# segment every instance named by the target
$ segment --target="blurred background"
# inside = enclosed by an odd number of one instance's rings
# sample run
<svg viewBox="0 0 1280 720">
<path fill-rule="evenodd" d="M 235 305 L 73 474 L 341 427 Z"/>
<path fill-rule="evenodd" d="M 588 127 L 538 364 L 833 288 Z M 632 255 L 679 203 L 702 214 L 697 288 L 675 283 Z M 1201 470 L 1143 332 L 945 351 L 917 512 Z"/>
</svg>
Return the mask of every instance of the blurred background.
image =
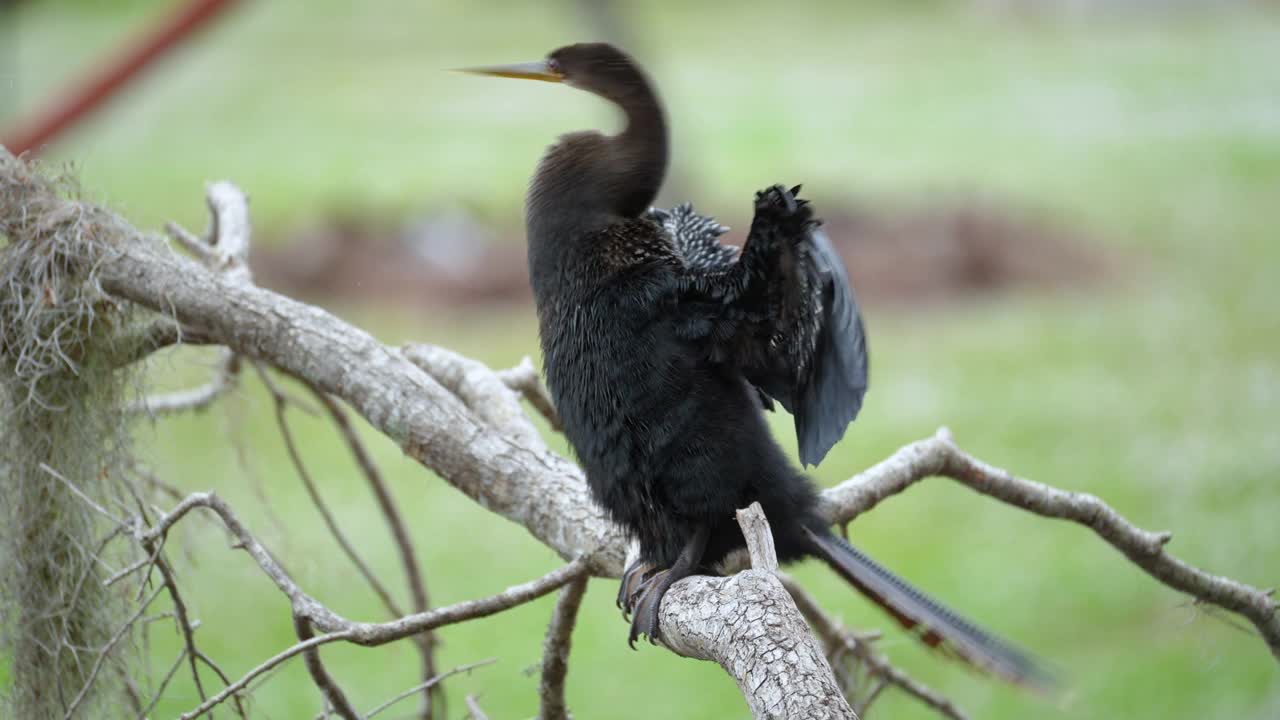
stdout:
<svg viewBox="0 0 1280 720">
<path fill-rule="evenodd" d="M 804 181 L 844 253 L 864 308 L 872 350 L 872 388 L 860 420 L 813 477 L 832 485 L 946 424 L 966 450 L 1028 478 L 1100 496 L 1143 528 L 1173 530 L 1172 553 L 1204 568 L 1264 587 L 1280 584 L 1280 428 L 1280 69 L 1280 9 L 1273 3 L 1136 0 L 970 0 L 900 3 L 240 2 L 42 152 L 46 161 L 75 167 L 86 194 L 152 231 L 168 220 L 204 227 L 203 183 L 229 178 L 251 195 L 259 282 L 324 306 L 392 343 L 430 341 L 504 367 L 538 351 L 525 273 L 521 198 L 537 158 L 558 133 L 617 124 L 611 107 L 571 88 L 458 75 L 443 68 L 534 59 L 565 43 L 607 37 L 630 49 L 655 77 L 673 123 L 674 159 L 664 203 L 692 200 L 743 235 L 757 188 Z M 1236 618 L 1196 606 L 1150 579 L 1084 529 L 1029 516 L 934 479 L 854 522 L 852 539 L 915 583 L 1063 669 L 1066 691 L 1048 701 L 1001 685 L 927 653 L 821 567 L 794 571 L 849 626 L 886 630 L 879 649 L 978 718 L 1280 718 L 1280 672 L 1262 643 Z M 381 607 L 339 555 L 296 478 L 275 431 L 271 399 L 251 375 L 210 412 L 139 428 L 138 452 L 181 490 L 217 489 L 314 595 L 352 618 L 383 619 Z M 0 2 L 0 138 L 64 94 L 82 77 L 174 11 L 174 0 Z M 569 706 L 579 718 L 746 717 L 745 705 L 722 670 L 646 647 L 630 652 L 609 581 L 592 582 L 570 661 Z M 558 560 L 522 530 L 476 506 L 372 433 L 367 434 L 414 528 L 433 604 L 487 595 L 552 569 Z M 205 649 L 235 676 L 293 642 L 286 603 L 255 567 L 211 526 L 192 524 L 183 532 L 183 575 Z M 494 719 L 533 716 L 542 638 L 552 598 L 442 632 L 441 669 L 494 656 L 499 663 L 447 681 L 451 718 L 465 717 L 464 694 L 474 694 Z M 293 414 L 308 463 L 347 530 L 391 583 L 399 565 L 365 485 L 326 424 Z M 418 681 L 415 649 L 404 643 L 386 649 L 332 648 L 325 655 L 358 707 L 369 707 Z M 321 709 L 301 663 L 292 663 L 255 693 L 255 718 L 303 718 Z M 157 389 L 203 382 L 216 356 L 184 349 L 152 364 Z M 870 717 L 926 718 L 931 711 L 891 690 Z M 199 703 L 181 675 L 155 715 L 171 717 Z M 177 637 L 154 631 L 147 651 L 160 674 L 177 653 Z M 775 417 L 779 437 L 793 447 L 790 418 Z"/>
</svg>

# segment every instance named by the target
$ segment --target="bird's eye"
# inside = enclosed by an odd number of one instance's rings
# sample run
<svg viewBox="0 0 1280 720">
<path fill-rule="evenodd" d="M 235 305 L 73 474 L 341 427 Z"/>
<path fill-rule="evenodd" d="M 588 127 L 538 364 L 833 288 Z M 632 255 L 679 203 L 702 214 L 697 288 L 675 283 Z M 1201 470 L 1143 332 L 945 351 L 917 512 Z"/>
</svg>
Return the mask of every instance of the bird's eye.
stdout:
<svg viewBox="0 0 1280 720">
<path fill-rule="evenodd" d="M 553 58 L 549 58 L 547 61 L 547 67 L 549 71 L 559 74 L 563 74 L 563 71 L 559 62 L 559 61 Z"/>
</svg>

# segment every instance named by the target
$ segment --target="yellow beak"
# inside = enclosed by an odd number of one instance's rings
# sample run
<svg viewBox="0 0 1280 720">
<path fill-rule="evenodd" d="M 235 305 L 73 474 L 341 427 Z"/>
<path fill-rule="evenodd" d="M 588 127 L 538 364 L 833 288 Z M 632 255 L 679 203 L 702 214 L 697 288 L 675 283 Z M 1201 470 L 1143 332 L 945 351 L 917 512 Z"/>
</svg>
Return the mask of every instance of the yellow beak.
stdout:
<svg viewBox="0 0 1280 720">
<path fill-rule="evenodd" d="M 549 82 L 563 82 L 564 75 L 552 69 L 546 60 L 502 65 L 462 68 L 456 70 L 460 72 L 520 79 L 539 80 Z"/>
</svg>

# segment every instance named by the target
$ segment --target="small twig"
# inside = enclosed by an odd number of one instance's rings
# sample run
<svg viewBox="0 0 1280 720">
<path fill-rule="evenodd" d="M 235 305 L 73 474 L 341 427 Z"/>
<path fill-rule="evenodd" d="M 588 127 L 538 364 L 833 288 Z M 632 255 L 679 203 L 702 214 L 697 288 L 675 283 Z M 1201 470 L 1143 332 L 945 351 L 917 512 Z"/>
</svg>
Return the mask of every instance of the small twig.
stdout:
<svg viewBox="0 0 1280 720">
<path fill-rule="evenodd" d="M 480 707 L 477 698 L 472 695 L 467 695 L 466 699 L 470 720 L 489 720 L 487 715 Z"/>
<path fill-rule="evenodd" d="M 860 717 L 864 716 L 870 707 L 880 695 L 890 684 L 887 678 L 881 676 L 876 678 L 876 683 L 872 688 L 855 708 Z"/>
<path fill-rule="evenodd" d="M 320 656 L 318 647 L 312 646 L 303 651 L 304 663 L 316 686 L 320 689 L 327 704 L 345 720 L 361 720 L 360 716 L 336 682 L 325 668 Z M 310 623 L 304 616 L 295 614 L 294 619 L 295 632 L 300 640 L 307 641 L 315 636 Z"/>
<path fill-rule="evenodd" d="M 244 285 L 251 285 L 252 278 L 248 262 L 251 235 L 247 199 L 244 193 L 231 183 L 220 180 L 206 187 L 206 200 L 210 213 L 209 231 L 203 241 L 171 221 L 165 228 L 173 239 L 195 255 L 205 267 L 217 272 L 231 282 Z M 237 354 L 228 349 L 224 353 L 212 380 L 201 387 L 149 397 L 126 408 L 131 413 L 146 413 L 152 417 L 180 411 L 198 411 L 207 407 L 222 394 L 234 386 L 240 370 L 240 362 Z M 160 341 L 169 339 L 162 333 Z M 175 341 L 181 340 L 181 329 Z"/>
<path fill-rule="evenodd" d="M 74 483 L 45 463 L 41 462 L 38 468 L 61 482 L 79 499 L 98 513 L 111 520 L 115 526 L 128 526 L 127 522 L 111 513 L 87 495 Z"/>
<path fill-rule="evenodd" d="M 159 547 L 156 547 L 156 567 L 160 570 L 164 585 L 168 590 L 174 609 L 174 615 L 175 621 L 183 638 L 184 646 L 189 663 L 192 677 L 199 696 L 202 701 L 206 699 L 206 694 L 198 671 L 197 658 L 198 651 L 195 644 L 194 629 L 188 615 L 187 609 L 179 590 L 171 568 Z M 242 708 L 240 714 L 244 716 Z"/>
<path fill-rule="evenodd" d="M 84 684 L 68 707 L 64 715 L 64 720 L 69 720 L 74 717 L 79 706 L 88 694 L 94 684 L 104 662 L 112 650 L 145 612 L 148 607 L 165 588 L 161 586 L 156 588 L 149 597 L 144 600 L 136 611 L 117 631 L 99 651 Z"/>
<path fill-rule="evenodd" d="M 210 225 L 206 239 L 218 257 L 223 273 L 237 283 L 251 284 L 252 276 L 248 261 L 251 242 L 251 229 L 248 210 L 248 199 L 244 192 L 232 183 L 225 181 L 218 181 L 208 185 L 206 189 L 206 199 L 210 212 Z"/>
<path fill-rule="evenodd" d="M 239 692 L 255 678 L 269 671 L 291 658 L 304 652 L 308 649 L 346 638 L 341 636 L 350 633 L 335 633 L 315 637 L 303 642 L 298 643 L 266 660 L 251 670 L 234 683 L 225 688 L 217 694 L 194 709 L 180 716 L 180 720 L 192 720 L 207 713 L 214 707 L 224 701 L 230 696 Z"/>
<path fill-rule="evenodd" d="M 313 418 L 319 417 L 319 413 L 312 405 L 293 393 L 289 392 L 273 379 L 271 374 L 263 362 L 254 360 L 252 364 L 256 374 L 276 402 L 283 401 L 288 405 L 301 411 Z"/>
<path fill-rule="evenodd" d="M 146 503 L 132 484 L 125 484 L 137 506 L 133 532 L 146 555 L 147 569 L 139 588 L 139 593 L 148 581 L 153 567 L 160 570 L 164 587 L 168 589 L 173 610 L 163 614 L 173 618 L 183 639 L 184 647 L 183 656 L 188 660 L 194 685 L 202 702 L 207 698 L 200 675 L 197 662 L 202 661 L 215 672 L 224 683 L 230 682 L 221 669 L 198 648 L 195 641 L 195 631 L 199 626 L 199 620 L 192 620 L 178 584 L 174 570 L 164 554 L 164 545 L 168 535 L 151 538 L 141 538 L 141 529 L 150 519 Z M 233 697 L 236 713 L 243 720 L 248 716 L 239 695 Z M 113 578 L 122 577 L 119 572 Z"/>
<path fill-rule="evenodd" d="M 746 508 L 737 510 L 736 517 L 745 538 L 751 563 L 754 569 L 777 573 L 779 566 L 771 528 L 759 502 L 754 502 Z"/>
<path fill-rule="evenodd" d="M 160 700 L 171 681 L 186 658 L 187 653 L 184 647 L 163 677 L 151 700 L 146 707 L 140 710 L 137 716 L 138 720 L 145 720 L 150 714 Z"/>
<path fill-rule="evenodd" d="M 426 585 L 421 573 L 414 544 L 388 486 L 372 457 L 359 438 L 347 415 L 338 403 L 314 385 L 307 384 L 313 394 L 329 414 L 361 471 L 374 496 L 380 511 L 391 532 L 405 575 L 415 614 L 430 609 Z M 437 696 L 444 703 L 444 696 L 438 685 L 428 682 L 437 674 L 434 653 L 435 637 L 433 633 L 424 633 L 414 638 L 419 651 L 426 693 L 422 716 L 424 720 L 430 720 L 432 699 Z"/>
<path fill-rule="evenodd" d="M 124 669 L 118 667 L 117 671 L 124 690 L 125 695 L 129 702 L 130 708 L 137 716 L 142 716 L 144 713 L 141 694 L 137 686 Z"/>
<path fill-rule="evenodd" d="M 579 608 L 589 579 L 584 575 L 565 585 L 560 591 L 544 642 L 541 680 L 539 690 L 541 705 L 540 720 L 567 720 L 568 714 L 565 698 L 565 681 L 568 670 L 568 659 L 571 647 L 571 640 Z"/>
<path fill-rule="evenodd" d="M 921 683 L 893 665 L 883 656 L 875 652 L 866 640 L 868 636 L 860 636 L 845 629 L 837 621 L 824 611 L 813 596 L 788 575 L 779 573 L 779 577 L 798 608 L 816 634 L 821 638 L 828 649 L 829 654 L 848 653 L 866 665 L 869 676 L 883 679 L 951 720 L 967 720 L 967 715 L 956 706 L 953 701 Z M 862 701 L 860 710 L 864 711 L 875 698 L 870 697 Z"/>
<path fill-rule="evenodd" d="M 184 493 L 177 488 L 176 486 L 161 479 L 153 473 L 146 470 L 135 463 L 132 468 L 133 472 L 137 474 L 146 484 L 168 497 L 175 502 L 180 500 L 184 497 Z"/>
<path fill-rule="evenodd" d="M 150 396 L 128 406 L 125 411 L 131 414 L 144 414 L 154 419 L 163 415 L 189 411 L 196 412 L 206 409 L 221 396 L 236 386 L 241 367 L 240 356 L 229 350 L 223 350 L 218 366 L 211 380 L 203 386 Z"/>
<path fill-rule="evenodd" d="M 518 392 L 543 416 L 554 431 L 563 431 L 560 418 L 549 393 L 539 377 L 531 358 L 525 356 L 518 365 L 509 369 L 494 372 L 506 386 Z"/>
<path fill-rule="evenodd" d="M 497 659 L 492 658 L 458 667 L 433 677 L 417 685 L 406 690 L 375 707 L 365 714 L 365 718 L 371 718 L 398 702 L 406 698 L 435 686 L 452 676 L 495 663 Z"/>
<path fill-rule="evenodd" d="M 212 269 L 216 267 L 218 256 L 212 249 L 207 241 L 198 237 L 175 222 L 171 221 L 165 224 L 164 228 L 170 238 L 194 255 L 203 265 Z"/>
<path fill-rule="evenodd" d="M 275 402 L 275 414 L 280 433 L 291 461 L 310 499 L 322 518 L 326 526 L 342 550 L 381 601 L 391 615 L 397 617 L 405 614 L 391 596 L 387 589 L 359 554 L 339 526 L 335 517 L 320 493 L 304 463 L 288 424 L 287 415 L 287 398 L 272 386 L 268 385 Z"/>
</svg>

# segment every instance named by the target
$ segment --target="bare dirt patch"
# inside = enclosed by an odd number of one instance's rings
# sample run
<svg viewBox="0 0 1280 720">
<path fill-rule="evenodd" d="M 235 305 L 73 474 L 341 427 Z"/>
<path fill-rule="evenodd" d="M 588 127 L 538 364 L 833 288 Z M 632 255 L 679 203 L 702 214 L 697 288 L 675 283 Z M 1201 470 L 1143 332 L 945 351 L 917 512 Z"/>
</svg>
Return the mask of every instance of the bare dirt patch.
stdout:
<svg viewBox="0 0 1280 720">
<path fill-rule="evenodd" d="M 1059 290 L 1090 286 L 1105 281 L 1115 264 L 1096 237 L 1037 212 L 974 198 L 953 198 L 940 201 L 909 203 L 890 208 L 852 204 L 825 214 L 828 232 L 845 259 L 861 302 L 872 304 L 925 305 L 1019 289 Z M 350 216 L 335 217 L 292 232 L 283 242 L 261 244 L 253 262 L 258 279 L 265 285 L 299 296 L 445 307 L 480 304 L 529 302 L 531 298 L 526 276 L 524 239 L 518 230 L 495 230 L 462 213 L 444 213 L 416 219 L 398 229 Z"/>
</svg>

